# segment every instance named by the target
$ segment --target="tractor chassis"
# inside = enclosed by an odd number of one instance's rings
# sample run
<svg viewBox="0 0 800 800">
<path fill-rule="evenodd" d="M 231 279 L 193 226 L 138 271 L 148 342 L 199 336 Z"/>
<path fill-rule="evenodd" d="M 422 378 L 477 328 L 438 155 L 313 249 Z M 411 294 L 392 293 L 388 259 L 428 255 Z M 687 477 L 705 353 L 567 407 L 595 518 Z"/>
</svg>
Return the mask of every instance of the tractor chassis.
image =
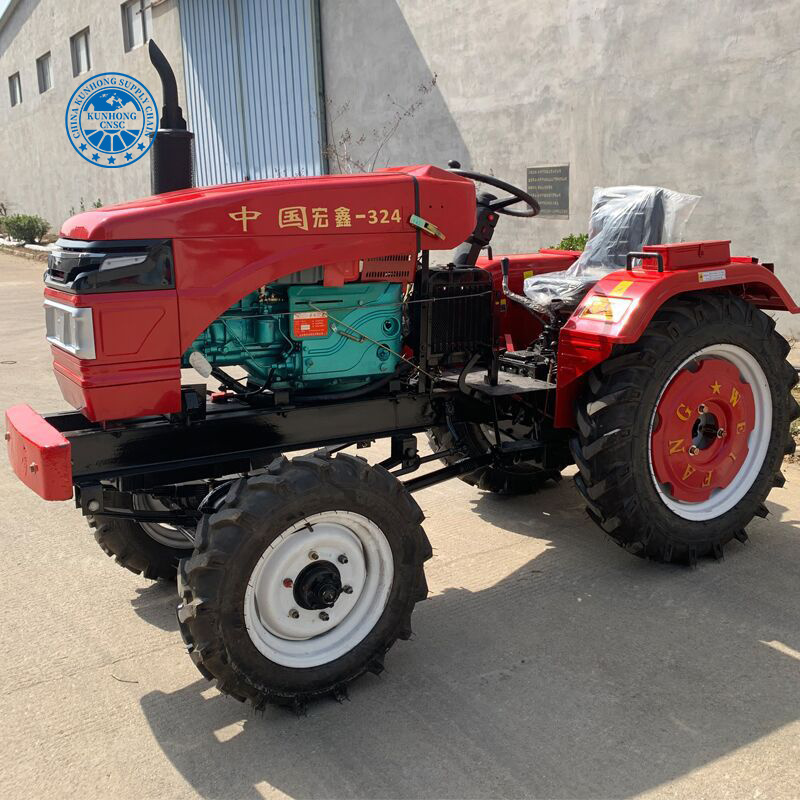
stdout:
<svg viewBox="0 0 800 800">
<path fill-rule="evenodd" d="M 352 445 L 367 447 L 375 440 L 391 438 L 391 455 L 379 464 L 397 477 L 415 472 L 420 466 L 454 452 L 419 456 L 415 435 L 437 425 L 472 423 L 495 426 L 495 403 L 480 401 L 457 385 L 424 393 L 411 390 L 333 402 L 256 407 L 234 400 L 221 404 L 198 405 L 202 396 L 197 389 L 184 388 L 184 406 L 190 408 L 180 414 L 142 419 L 116 426 L 90 423 L 82 414 L 71 412 L 48 414 L 43 418 L 70 441 L 76 504 L 85 515 L 99 515 L 143 522 L 163 522 L 179 525 L 196 524 L 199 518 L 213 509 L 214 499 L 233 476 L 265 470 L 276 457 L 288 452 L 322 448 L 330 454 Z M 546 444 L 532 439 L 498 443 L 485 453 L 468 455 L 441 468 L 403 482 L 411 493 L 472 471 L 489 463 L 517 463 L 538 455 Z M 134 494 L 143 492 L 173 501 L 176 511 L 145 511 L 134 507 Z"/>
</svg>

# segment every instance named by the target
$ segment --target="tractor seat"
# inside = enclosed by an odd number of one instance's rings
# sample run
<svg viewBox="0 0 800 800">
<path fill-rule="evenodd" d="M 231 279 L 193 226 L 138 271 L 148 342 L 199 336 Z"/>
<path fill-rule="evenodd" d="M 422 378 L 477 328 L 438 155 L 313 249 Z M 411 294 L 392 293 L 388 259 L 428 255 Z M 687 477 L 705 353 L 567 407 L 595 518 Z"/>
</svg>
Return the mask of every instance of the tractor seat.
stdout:
<svg viewBox="0 0 800 800">
<path fill-rule="evenodd" d="M 563 272 L 546 274 L 525 279 L 524 294 L 547 314 L 571 313 L 594 284 L 608 273 L 625 268 L 627 253 L 642 250 L 643 246 L 662 243 L 665 226 L 665 203 L 676 193 L 657 187 L 628 186 L 595 189 L 589 227 L 590 234 L 585 250 L 574 264 Z"/>
</svg>

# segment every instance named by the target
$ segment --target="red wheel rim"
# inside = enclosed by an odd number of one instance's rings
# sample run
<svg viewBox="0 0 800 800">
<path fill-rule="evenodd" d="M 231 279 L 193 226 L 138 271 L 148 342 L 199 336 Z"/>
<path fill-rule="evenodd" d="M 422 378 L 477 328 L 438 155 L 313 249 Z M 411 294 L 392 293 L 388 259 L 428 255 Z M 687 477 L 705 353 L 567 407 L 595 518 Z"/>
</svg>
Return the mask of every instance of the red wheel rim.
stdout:
<svg viewBox="0 0 800 800">
<path fill-rule="evenodd" d="M 715 490 L 722 489 L 733 483 L 747 457 L 749 436 L 755 425 L 755 405 L 751 387 L 742 379 L 736 366 L 723 358 L 709 358 L 688 364 L 675 375 L 665 389 L 658 403 L 650 442 L 653 471 L 657 480 L 668 495 L 678 502 L 697 503 L 708 500 Z"/>
</svg>

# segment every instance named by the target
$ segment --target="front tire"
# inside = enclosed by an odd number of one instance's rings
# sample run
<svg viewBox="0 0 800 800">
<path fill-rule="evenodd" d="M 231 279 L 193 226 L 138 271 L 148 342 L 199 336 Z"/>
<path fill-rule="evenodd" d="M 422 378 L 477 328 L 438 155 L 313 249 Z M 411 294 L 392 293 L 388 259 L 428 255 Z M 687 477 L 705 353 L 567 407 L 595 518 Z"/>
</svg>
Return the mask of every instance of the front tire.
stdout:
<svg viewBox="0 0 800 800">
<path fill-rule="evenodd" d="M 428 596 L 423 564 L 431 555 L 431 547 L 420 525 L 423 512 L 402 485 L 383 468 L 369 466 L 364 460 L 341 452 L 334 458 L 318 453 L 293 459 L 277 458 L 265 474 L 234 482 L 220 508 L 200 523 L 195 553 L 180 565 L 178 619 L 190 656 L 205 677 L 216 680 L 219 690 L 259 708 L 269 703 L 302 709 L 311 699 L 327 695 L 343 698 L 348 684 L 366 672 L 380 673 L 386 652 L 397 641 L 411 636 L 411 615 L 416 603 Z"/>
<path fill-rule="evenodd" d="M 617 349 L 612 357 L 589 374 L 586 391 L 577 405 L 578 435 L 571 444 L 579 472 L 575 480 L 593 520 L 621 546 L 640 557 L 693 564 L 702 555 L 722 556 L 722 547 L 734 537 L 746 541 L 745 528 L 755 515 L 766 516 L 765 500 L 770 490 L 784 481 L 780 471 L 783 456 L 795 450 L 788 426 L 800 410 L 790 393 L 798 377 L 786 360 L 789 344 L 775 332 L 773 319 L 743 300 L 726 295 L 699 294 L 681 297 L 665 304 L 637 343 Z"/>
</svg>

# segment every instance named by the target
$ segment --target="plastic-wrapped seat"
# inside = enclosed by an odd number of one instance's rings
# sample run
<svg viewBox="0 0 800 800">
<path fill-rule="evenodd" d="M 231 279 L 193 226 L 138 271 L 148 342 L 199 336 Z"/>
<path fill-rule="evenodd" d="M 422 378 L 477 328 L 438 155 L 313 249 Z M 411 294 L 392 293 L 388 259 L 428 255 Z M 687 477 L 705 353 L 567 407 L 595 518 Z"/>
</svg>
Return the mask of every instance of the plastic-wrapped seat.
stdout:
<svg viewBox="0 0 800 800">
<path fill-rule="evenodd" d="M 584 251 L 575 263 L 563 272 L 530 277 L 524 281 L 524 293 L 540 312 L 549 315 L 572 311 L 592 286 L 606 274 L 625 267 L 627 253 L 642 250 L 643 246 L 675 241 L 680 241 L 685 225 L 699 198 L 659 187 L 623 186 L 594 189 L 588 241 Z"/>
</svg>

